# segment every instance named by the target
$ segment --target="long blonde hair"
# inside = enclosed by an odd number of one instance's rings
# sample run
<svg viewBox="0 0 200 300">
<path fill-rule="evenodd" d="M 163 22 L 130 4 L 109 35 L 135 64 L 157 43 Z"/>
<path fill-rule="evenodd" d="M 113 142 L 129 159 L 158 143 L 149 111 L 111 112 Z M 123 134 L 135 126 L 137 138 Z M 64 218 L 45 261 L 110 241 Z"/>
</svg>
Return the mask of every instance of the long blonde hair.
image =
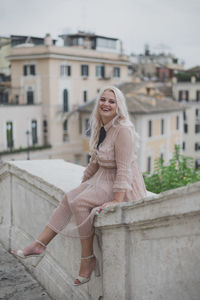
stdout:
<svg viewBox="0 0 200 300">
<path fill-rule="evenodd" d="M 99 93 L 96 99 L 95 105 L 92 112 L 90 119 L 91 138 L 90 139 L 90 156 L 95 151 L 98 142 L 100 129 L 102 125 L 102 122 L 99 114 L 98 107 L 99 101 L 103 93 L 107 90 L 111 91 L 115 94 L 117 105 L 117 113 L 115 117 L 114 117 L 112 121 L 114 126 L 118 124 L 122 124 L 133 128 L 133 133 L 135 137 L 135 144 L 137 149 L 139 146 L 139 136 L 137 132 L 136 133 L 135 128 L 133 124 L 130 120 L 128 111 L 125 98 L 122 92 L 117 88 L 113 86 L 106 86 L 101 88 Z"/>
</svg>

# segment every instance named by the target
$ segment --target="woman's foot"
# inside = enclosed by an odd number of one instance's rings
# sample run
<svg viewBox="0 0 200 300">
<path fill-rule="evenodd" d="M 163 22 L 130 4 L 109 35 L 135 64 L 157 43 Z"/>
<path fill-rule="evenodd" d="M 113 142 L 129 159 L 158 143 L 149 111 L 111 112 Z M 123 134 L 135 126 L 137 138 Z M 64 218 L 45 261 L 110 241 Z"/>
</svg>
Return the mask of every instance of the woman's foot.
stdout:
<svg viewBox="0 0 200 300">
<path fill-rule="evenodd" d="M 33 242 L 33 243 L 26 247 L 22 250 L 24 256 L 37 255 L 38 255 L 42 254 L 46 247 L 44 247 L 46 246 L 41 244 L 36 241 Z M 13 250 L 12 253 L 16 255 L 18 250 Z"/>
<path fill-rule="evenodd" d="M 86 259 L 82 258 L 81 261 L 79 276 L 82 277 L 86 278 L 90 278 L 90 276 L 92 272 L 95 268 L 96 264 L 96 259 L 94 255 L 93 257 Z M 78 280 L 80 279 L 75 279 L 74 284 L 76 285 L 78 285 L 83 284 Z"/>
</svg>

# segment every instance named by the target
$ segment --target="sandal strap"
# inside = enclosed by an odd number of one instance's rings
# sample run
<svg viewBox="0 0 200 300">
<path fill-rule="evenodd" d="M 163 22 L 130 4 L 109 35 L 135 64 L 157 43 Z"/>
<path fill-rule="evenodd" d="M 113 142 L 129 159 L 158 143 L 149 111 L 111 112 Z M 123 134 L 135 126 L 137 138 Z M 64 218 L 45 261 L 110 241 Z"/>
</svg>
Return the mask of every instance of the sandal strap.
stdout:
<svg viewBox="0 0 200 300">
<path fill-rule="evenodd" d="M 83 257 L 81 257 L 81 260 L 93 258 L 95 257 L 93 253 L 91 256 Z"/>
<path fill-rule="evenodd" d="M 42 242 L 41 241 L 36 239 L 35 241 L 41 245 L 46 248 L 46 245 Z"/>
</svg>

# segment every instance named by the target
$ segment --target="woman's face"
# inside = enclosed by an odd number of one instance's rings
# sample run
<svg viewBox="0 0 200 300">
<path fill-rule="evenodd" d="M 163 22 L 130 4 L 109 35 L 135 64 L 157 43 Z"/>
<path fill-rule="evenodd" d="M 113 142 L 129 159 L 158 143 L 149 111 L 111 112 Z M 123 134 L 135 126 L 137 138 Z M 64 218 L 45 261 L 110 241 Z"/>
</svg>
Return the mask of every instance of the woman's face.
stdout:
<svg viewBox="0 0 200 300">
<path fill-rule="evenodd" d="M 105 90 L 102 94 L 99 100 L 98 109 L 101 119 L 104 125 L 110 121 L 116 116 L 117 104 L 116 98 L 114 92 L 113 92 L 109 90 Z"/>
</svg>

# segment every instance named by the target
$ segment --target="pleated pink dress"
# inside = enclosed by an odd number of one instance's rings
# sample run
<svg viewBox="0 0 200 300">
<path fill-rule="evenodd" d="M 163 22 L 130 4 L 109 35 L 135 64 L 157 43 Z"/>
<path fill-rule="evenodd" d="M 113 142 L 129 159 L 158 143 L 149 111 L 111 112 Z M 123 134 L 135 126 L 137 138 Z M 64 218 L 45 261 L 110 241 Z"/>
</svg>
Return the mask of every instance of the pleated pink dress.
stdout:
<svg viewBox="0 0 200 300">
<path fill-rule="evenodd" d="M 124 201 L 136 201 L 145 197 L 146 195 L 146 190 L 143 178 L 138 166 L 136 159 L 135 151 L 134 136 L 132 127 L 119 124 L 114 126 L 111 121 L 104 126 L 106 133 L 106 139 L 100 144 L 99 149 L 94 152 L 87 167 L 84 172 L 84 176 L 80 185 L 66 194 L 59 205 L 55 210 L 49 221 L 48 225 L 52 230 L 65 236 L 76 237 L 83 239 L 89 238 L 94 232 L 94 228 L 93 223 L 95 214 L 99 206 L 106 202 L 113 200 L 114 192 L 121 191 L 125 191 L 125 196 Z"/>
</svg>

